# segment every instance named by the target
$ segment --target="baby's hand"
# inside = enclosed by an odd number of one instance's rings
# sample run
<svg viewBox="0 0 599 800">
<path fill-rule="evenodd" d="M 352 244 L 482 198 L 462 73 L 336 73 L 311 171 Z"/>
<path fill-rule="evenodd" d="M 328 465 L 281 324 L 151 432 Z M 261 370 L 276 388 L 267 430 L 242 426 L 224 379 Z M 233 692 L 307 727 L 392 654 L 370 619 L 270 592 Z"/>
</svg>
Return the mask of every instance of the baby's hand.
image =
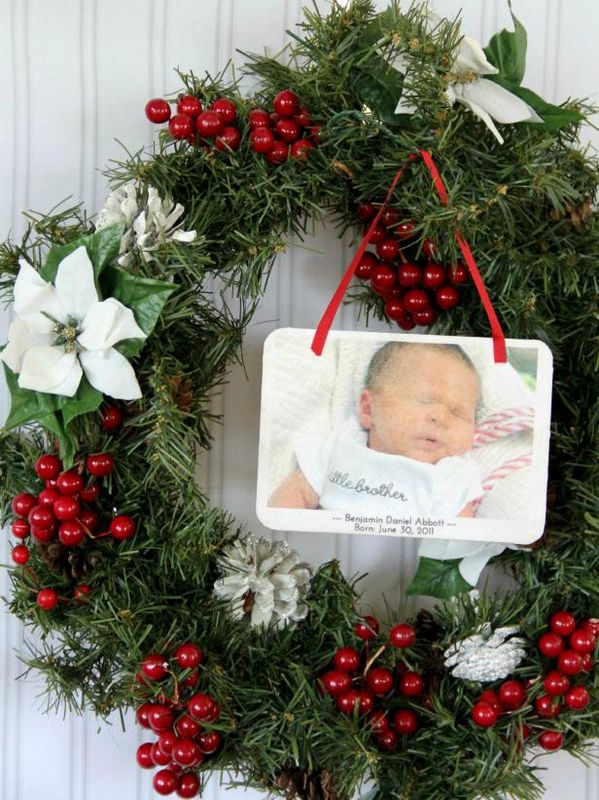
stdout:
<svg viewBox="0 0 599 800">
<path fill-rule="evenodd" d="M 275 491 L 269 500 L 268 507 L 307 509 L 317 509 L 319 506 L 319 497 L 307 480 L 301 469 L 298 468 L 286 478 Z"/>
</svg>

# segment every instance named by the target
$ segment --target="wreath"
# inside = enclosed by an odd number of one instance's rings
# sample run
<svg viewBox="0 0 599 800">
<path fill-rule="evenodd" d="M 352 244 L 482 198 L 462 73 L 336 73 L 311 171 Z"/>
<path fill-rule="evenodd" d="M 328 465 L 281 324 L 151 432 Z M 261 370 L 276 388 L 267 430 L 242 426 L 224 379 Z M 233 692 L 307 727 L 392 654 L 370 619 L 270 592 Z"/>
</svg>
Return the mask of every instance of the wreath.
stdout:
<svg viewBox="0 0 599 800">
<path fill-rule="evenodd" d="M 109 169 L 114 192 L 94 219 L 78 207 L 30 216 L 26 235 L 0 249 L 0 288 L 16 313 L 1 357 L 13 403 L 1 437 L 3 518 L 14 536 L 11 609 L 30 630 L 28 666 L 44 674 L 52 701 L 77 711 L 90 707 L 102 716 L 132 708 L 149 736 L 136 755 L 140 767 L 155 768 L 154 787 L 160 795 L 196 796 L 210 771 L 238 771 L 247 784 L 290 798 L 402 798 L 434 800 L 512 797 L 527 800 L 543 795 L 533 757 L 562 748 L 582 758 L 599 732 L 599 678 L 593 662 L 598 632 L 599 531 L 597 505 L 597 223 L 591 204 L 599 183 L 599 165 L 576 138 L 591 109 L 579 101 L 553 106 L 522 85 L 527 37 L 517 18 L 483 48 L 460 32 L 459 22 L 437 19 L 425 8 L 375 10 L 369 0 L 355 0 L 346 7 L 334 4 L 327 15 L 309 9 L 286 59 L 248 55 L 245 70 L 258 87 L 246 97 L 226 72 L 215 77 L 180 73 L 183 88 L 177 98 L 149 100 L 145 115 L 162 126 L 153 152 L 136 154 Z M 555 367 L 547 525 L 541 541 L 531 548 L 501 551 L 492 562 L 515 579 L 513 590 L 476 593 L 460 558 L 422 558 L 410 592 L 440 598 L 434 611 L 382 621 L 360 613 L 356 582 L 345 577 L 334 560 L 311 570 L 287 544 L 241 534 L 227 510 L 212 507 L 194 482 L 196 452 L 211 447 L 209 399 L 239 355 L 243 337 L 285 240 L 325 216 L 360 239 L 365 221 L 376 249 L 356 263 L 356 279 L 347 297 L 365 313 L 407 329 L 419 323 L 441 333 L 487 334 L 489 324 L 460 257 L 456 228 L 476 251 L 482 277 L 506 332 L 515 337 L 540 339 L 552 349 Z M 448 202 L 440 204 L 417 152 L 431 153 L 447 188 Z M 380 214 L 392 177 L 407 158 L 405 173 Z"/>
</svg>

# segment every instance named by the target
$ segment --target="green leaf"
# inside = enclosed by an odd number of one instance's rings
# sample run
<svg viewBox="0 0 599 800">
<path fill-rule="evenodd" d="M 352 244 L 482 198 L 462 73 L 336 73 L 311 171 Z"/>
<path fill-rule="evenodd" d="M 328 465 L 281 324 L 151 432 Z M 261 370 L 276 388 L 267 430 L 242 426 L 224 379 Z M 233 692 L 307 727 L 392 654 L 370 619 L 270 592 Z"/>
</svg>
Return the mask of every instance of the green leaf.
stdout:
<svg viewBox="0 0 599 800">
<path fill-rule="evenodd" d="M 501 77 L 516 85 L 520 85 L 524 77 L 526 61 L 527 41 L 527 34 L 524 27 L 513 13 L 510 2 L 510 12 L 515 28 L 514 32 L 504 29 L 492 37 L 484 51 L 489 61 L 498 68 Z"/>
<path fill-rule="evenodd" d="M 75 418 L 84 414 L 90 413 L 98 409 L 102 402 L 103 396 L 101 392 L 93 388 L 85 376 L 81 380 L 75 396 L 71 398 L 62 396 L 58 397 L 58 406 L 61 411 L 65 429 L 67 429 Z"/>
<path fill-rule="evenodd" d="M 133 311 L 137 322 L 146 335 L 150 335 L 154 329 L 166 300 L 178 288 L 175 284 L 148 278 L 142 278 L 118 267 L 110 267 L 104 274 L 102 280 L 102 287 L 105 292 L 105 296 L 111 296 L 118 300 Z M 116 349 L 127 357 L 134 357 L 140 353 L 146 340 L 141 339 L 131 339 L 119 344 Z"/>
<path fill-rule="evenodd" d="M 536 111 L 543 120 L 543 123 L 531 123 L 537 125 L 540 129 L 555 132 L 565 125 L 572 124 L 578 124 L 584 120 L 584 115 L 578 111 L 549 103 L 542 98 L 533 91 L 524 87 L 512 84 L 500 78 L 500 76 L 487 76 L 489 79 L 494 81 L 522 99 Z"/>
<path fill-rule="evenodd" d="M 51 248 L 47 256 L 46 261 L 40 272 L 41 276 L 47 281 L 54 282 L 59 264 L 65 257 L 81 246 L 85 246 L 94 269 L 94 274 L 97 284 L 99 275 L 118 255 L 120 247 L 120 243 L 124 230 L 124 224 L 116 224 L 83 237 L 64 245 L 57 245 Z"/>
<path fill-rule="evenodd" d="M 373 54 L 361 68 L 352 70 L 352 81 L 356 95 L 361 103 L 367 106 L 384 122 L 391 125 L 397 125 L 399 121 L 395 111 L 402 93 L 403 83 L 403 75 L 391 66 L 381 57 Z"/>
<path fill-rule="evenodd" d="M 469 591 L 473 588 L 462 576 L 459 570 L 460 559 L 438 560 L 421 556 L 416 573 L 407 591 L 407 595 L 426 595 L 444 599 L 448 599 L 464 592 Z"/>
</svg>

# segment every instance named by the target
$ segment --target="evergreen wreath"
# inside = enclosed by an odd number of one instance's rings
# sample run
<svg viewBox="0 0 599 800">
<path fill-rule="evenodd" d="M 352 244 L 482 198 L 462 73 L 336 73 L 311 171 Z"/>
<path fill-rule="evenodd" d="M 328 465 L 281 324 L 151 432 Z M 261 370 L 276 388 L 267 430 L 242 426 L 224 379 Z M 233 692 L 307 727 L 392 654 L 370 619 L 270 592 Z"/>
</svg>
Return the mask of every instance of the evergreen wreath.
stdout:
<svg viewBox="0 0 599 800">
<path fill-rule="evenodd" d="M 434 19 L 425 8 L 375 10 L 369 0 L 354 0 L 346 8 L 335 4 L 326 15 L 310 9 L 286 59 L 247 55 L 246 73 L 260 82 L 253 96 L 244 96 L 225 72 L 215 77 L 184 74 L 179 98 L 150 100 L 145 113 L 165 127 L 153 152 L 134 154 L 108 171 L 115 190 L 97 219 L 77 207 L 31 216 L 25 237 L 0 248 L 0 290 L 18 314 L 2 356 L 13 404 L 1 438 L 2 517 L 21 543 L 14 547 L 10 609 L 31 629 L 29 667 L 45 674 L 50 705 L 99 713 L 137 708 L 138 721 L 160 737 L 137 752 L 139 765 L 159 768 L 153 782 L 158 793 L 194 797 L 209 770 L 237 770 L 246 783 L 288 798 L 407 798 L 414 800 L 542 797 L 534 755 L 561 747 L 583 759 L 599 732 L 599 675 L 592 661 L 599 629 L 599 528 L 597 459 L 597 221 L 591 205 L 599 184 L 599 164 L 578 142 L 580 127 L 593 109 L 579 101 L 553 106 L 522 86 L 527 36 L 520 23 L 495 35 L 483 52 L 460 34 L 459 22 Z M 458 225 L 476 253 L 486 286 L 509 336 L 542 339 L 554 352 L 555 374 L 547 527 L 536 547 L 503 552 L 493 562 L 517 581 L 514 591 L 475 595 L 460 573 L 459 562 L 422 559 L 411 592 L 443 598 L 435 612 L 385 624 L 359 613 L 356 587 L 332 560 L 311 571 L 287 545 L 241 536 L 227 510 L 212 507 L 193 482 L 196 452 L 210 447 L 209 398 L 239 354 L 244 333 L 287 236 L 304 233 L 310 221 L 330 214 L 340 231 L 355 230 L 376 209 L 400 163 L 422 148 L 432 152 L 449 192 L 449 205 L 440 206 L 421 162 L 411 163 L 391 203 L 416 257 L 433 242 L 438 263 L 459 264 L 453 231 Z M 475 293 L 465 286 L 459 307 L 435 320 L 436 332 L 486 335 L 488 324 Z M 365 313 L 393 317 L 386 299 L 362 280 L 351 295 Z M 509 95 L 519 121 L 480 103 L 499 88 Z"/>
</svg>

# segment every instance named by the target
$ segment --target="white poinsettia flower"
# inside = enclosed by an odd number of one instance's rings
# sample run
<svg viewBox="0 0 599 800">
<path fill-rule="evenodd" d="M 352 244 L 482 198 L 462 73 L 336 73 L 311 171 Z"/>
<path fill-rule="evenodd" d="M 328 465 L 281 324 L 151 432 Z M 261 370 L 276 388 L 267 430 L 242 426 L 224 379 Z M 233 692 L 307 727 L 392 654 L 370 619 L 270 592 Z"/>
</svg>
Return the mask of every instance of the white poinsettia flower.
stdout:
<svg viewBox="0 0 599 800">
<path fill-rule="evenodd" d="M 103 209 L 99 212 L 96 224 L 97 231 L 116 223 L 124 223 L 126 227 L 120 245 L 118 263 L 122 266 L 126 266 L 131 262 L 134 250 L 138 249 L 146 261 L 154 260 L 153 252 L 167 241 L 175 241 L 185 243 L 193 242 L 197 236 L 196 230 L 186 231 L 181 229 L 184 208 L 180 203 L 174 204 L 170 198 L 162 199 L 155 188 L 150 187 L 147 192 L 147 199 L 145 203 L 138 195 L 138 190 L 135 183 L 129 183 L 119 188 L 109 195 Z"/>
<path fill-rule="evenodd" d="M 116 399 L 131 400 L 141 398 L 141 391 L 133 369 L 127 359 L 112 346 L 131 338 L 145 339 L 146 335 L 136 322 L 132 311 L 115 298 L 109 298 L 101 301 L 95 286 L 93 267 L 86 249 L 82 244 L 59 263 L 54 284 L 46 282 L 32 266 L 22 260 L 14 288 L 14 308 L 16 316 L 9 329 L 9 340 L 0 357 L 18 377 L 18 385 L 22 388 L 40 392 L 71 397 L 75 395 L 83 375 L 100 392 Z"/>
<path fill-rule="evenodd" d="M 482 76 L 498 74 L 499 70 L 488 61 L 481 46 L 475 39 L 464 35 L 460 42 L 455 60 L 447 76 L 448 85 L 444 95 L 449 105 L 453 106 L 456 102 L 464 105 L 485 123 L 501 145 L 504 141 L 493 120 L 502 124 L 512 124 L 525 121 L 538 123 L 543 121 L 531 107 L 521 99 L 498 84 Z M 410 113 L 414 110 L 408 99 L 401 97 L 394 113 Z M 428 16 L 433 27 L 441 19 L 429 11 Z M 397 65 L 399 69 L 406 68 L 404 59 Z"/>
</svg>

